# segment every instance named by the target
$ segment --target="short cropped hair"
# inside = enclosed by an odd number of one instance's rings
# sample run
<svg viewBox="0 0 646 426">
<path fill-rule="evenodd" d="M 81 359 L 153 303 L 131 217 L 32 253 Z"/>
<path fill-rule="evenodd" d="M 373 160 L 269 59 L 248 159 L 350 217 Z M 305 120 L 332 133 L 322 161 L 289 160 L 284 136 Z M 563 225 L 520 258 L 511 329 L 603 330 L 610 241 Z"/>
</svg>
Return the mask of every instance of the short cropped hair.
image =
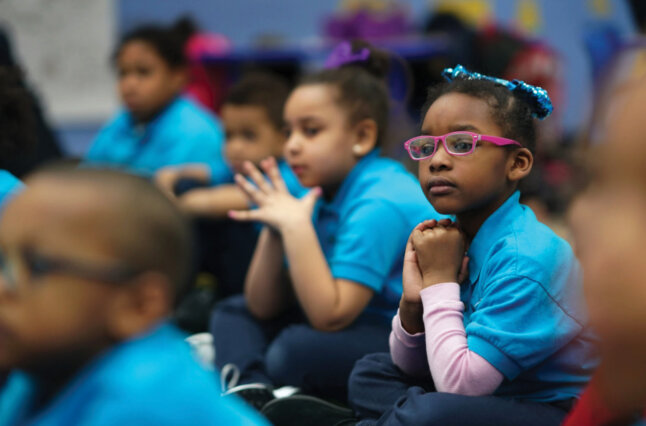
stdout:
<svg viewBox="0 0 646 426">
<path fill-rule="evenodd" d="M 286 81 L 280 76 L 267 72 L 253 72 L 241 78 L 242 79 L 232 86 L 224 100 L 222 105 L 249 106 L 259 107 L 265 110 L 268 118 L 274 127 L 278 130 L 282 130 L 284 125 L 283 114 L 283 109 L 290 92 L 290 88 Z"/>
<path fill-rule="evenodd" d="M 60 188 L 89 187 L 106 201 L 108 213 L 115 219 L 113 229 L 99 229 L 99 235 L 106 240 L 117 257 L 131 268 L 140 272 L 154 271 L 167 277 L 176 300 L 184 294 L 193 272 L 193 237 L 189 221 L 171 201 L 149 181 L 141 177 L 113 170 L 86 168 L 75 168 L 68 165 L 55 165 L 41 170 L 30 176 L 27 182 L 43 179 L 59 180 L 64 184 Z"/>
</svg>

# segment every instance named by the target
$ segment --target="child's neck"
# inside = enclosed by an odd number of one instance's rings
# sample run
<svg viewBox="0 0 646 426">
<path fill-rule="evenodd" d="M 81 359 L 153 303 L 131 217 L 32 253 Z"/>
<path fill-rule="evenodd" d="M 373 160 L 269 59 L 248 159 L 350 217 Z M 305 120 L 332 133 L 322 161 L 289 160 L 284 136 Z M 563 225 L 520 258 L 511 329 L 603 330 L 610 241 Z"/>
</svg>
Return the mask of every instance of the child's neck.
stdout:
<svg viewBox="0 0 646 426">
<path fill-rule="evenodd" d="M 73 353 L 69 352 L 60 356 L 52 356 L 45 365 L 40 365 L 27 371 L 37 382 L 39 391 L 38 398 L 35 402 L 34 410 L 39 410 L 47 406 L 65 387 L 69 385 L 84 368 L 112 346 L 111 343 L 97 347 L 89 348 L 86 351 L 78 350 Z"/>
<path fill-rule="evenodd" d="M 465 234 L 469 243 L 473 240 L 482 225 L 494 212 L 504 204 L 511 195 L 515 192 L 516 188 L 515 187 L 510 190 L 503 192 L 500 196 L 479 207 L 462 213 L 456 214 L 457 221 L 461 229 Z"/>
</svg>

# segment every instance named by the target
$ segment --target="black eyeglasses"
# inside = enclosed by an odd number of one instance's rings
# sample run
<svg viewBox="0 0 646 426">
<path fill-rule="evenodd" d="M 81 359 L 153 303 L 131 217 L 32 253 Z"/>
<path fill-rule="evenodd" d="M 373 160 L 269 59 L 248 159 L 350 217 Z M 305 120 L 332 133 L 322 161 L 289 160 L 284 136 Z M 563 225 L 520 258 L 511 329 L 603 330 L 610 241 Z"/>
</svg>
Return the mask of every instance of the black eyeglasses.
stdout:
<svg viewBox="0 0 646 426">
<path fill-rule="evenodd" d="M 50 274 L 64 274 L 79 278 L 111 284 L 117 284 L 133 278 L 140 272 L 126 265 L 93 265 L 88 263 L 39 254 L 35 251 L 30 249 L 22 249 L 9 254 L 0 250 L 0 270 L 4 283 L 5 290 L 13 292 L 17 291 L 18 285 L 18 271 L 25 271 L 27 275 L 27 281 L 34 281 Z"/>
</svg>

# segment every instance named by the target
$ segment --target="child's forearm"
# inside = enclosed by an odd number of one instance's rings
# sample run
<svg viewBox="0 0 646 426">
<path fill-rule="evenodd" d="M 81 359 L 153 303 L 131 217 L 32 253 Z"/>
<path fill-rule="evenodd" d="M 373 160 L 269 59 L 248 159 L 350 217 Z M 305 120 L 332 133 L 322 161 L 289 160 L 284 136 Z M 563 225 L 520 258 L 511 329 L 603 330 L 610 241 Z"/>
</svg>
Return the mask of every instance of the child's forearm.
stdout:
<svg viewBox="0 0 646 426">
<path fill-rule="evenodd" d="M 283 266 L 284 250 L 280 235 L 266 226 L 261 232 L 245 281 L 244 292 L 248 307 L 255 316 L 261 319 L 270 319 L 283 312 L 293 299 L 293 295 L 290 288 L 283 275 Z"/>
<path fill-rule="evenodd" d="M 392 324 L 392 329 L 389 340 L 390 353 L 393 363 L 405 373 L 410 376 L 417 377 L 430 376 L 430 371 L 426 357 L 425 336 L 423 332 L 413 334 L 406 331 L 402 325 L 399 312 L 393 319 Z"/>
<path fill-rule="evenodd" d="M 186 213 L 197 216 L 206 216 L 217 219 L 221 219 L 225 218 L 230 210 L 243 210 L 249 208 L 247 199 L 243 192 L 234 184 L 228 184 L 212 188 L 206 188 L 194 189 L 179 197 L 179 205 Z"/>
<path fill-rule="evenodd" d="M 289 271 L 296 296 L 308 318 L 309 322 L 314 328 L 327 331 L 333 331 L 341 329 L 350 324 L 363 310 L 372 296 L 372 290 L 364 286 L 348 281 L 334 278 L 320 245 L 312 222 L 308 220 L 301 223 L 290 223 L 281 230 L 285 251 L 289 264 Z"/>
<path fill-rule="evenodd" d="M 504 377 L 493 365 L 476 353 L 469 350 L 467 343 L 467 337 L 463 322 L 463 313 L 464 306 L 460 299 L 460 289 L 458 283 L 444 283 L 434 285 L 424 289 L 420 292 L 424 309 L 424 326 L 426 334 L 426 350 L 429 367 L 437 391 L 468 395 L 488 395 L 493 393 L 502 382 Z"/>
<path fill-rule="evenodd" d="M 422 333 L 424 332 L 423 313 L 423 307 L 422 303 L 407 302 L 402 298 L 400 301 L 398 315 L 401 325 L 406 332 L 410 334 Z"/>
</svg>

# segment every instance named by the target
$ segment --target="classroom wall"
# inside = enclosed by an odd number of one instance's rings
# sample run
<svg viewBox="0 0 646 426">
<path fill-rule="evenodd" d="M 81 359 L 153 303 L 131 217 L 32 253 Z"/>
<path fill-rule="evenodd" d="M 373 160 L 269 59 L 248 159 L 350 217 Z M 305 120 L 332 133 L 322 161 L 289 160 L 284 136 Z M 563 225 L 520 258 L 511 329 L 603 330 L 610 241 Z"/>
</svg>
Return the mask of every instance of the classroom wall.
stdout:
<svg viewBox="0 0 646 426">
<path fill-rule="evenodd" d="M 408 6 L 414 25 L 421 26 L 433 8 L 450 6 L 464 11 L 476 20 L 495 20 L 507 26 L 519 29 L 535 37 L 543 39 L 560 54 L 563 61 L 566 81 L 564 124 L 568 130 L 575 130 L 587 116 L 592 99 L 592 80 L 590 56 L 584 44 L 584 38 L 595 29 L 609 23 L 621 34 L 628 35 L 634 33 L 634 26 L 625 0 L 408 0 L 399 2 Z M 300 43 L 320 34 L 325 17 L 351 1 L 327 0 L 308 1 L 296 0 L 252 0 L 220 1 L 186 0 L 179 2 L 172 0 L 119 0 L 118 14 L 119 32 L 146 21 L 169 22 L 183 13 L 190 13 L 203 28 L 226 35 L 238 46 L 252 45 L 261 37 L 270 37 L 290 43 Z"/>
<path fill-rule="evenodd" d="M 108 64 L 108 59 L 117 36 L 136 25 L 146 22 L 170 22 L 183 13 L 190 13 L 204 29 L 224 34 L 240 47 L 252 45 L 261 38 L 275 42 L 298 45 L 321 34 L 324 17 L 353 1 L 325 0 L 307 1 L 297 0 L 154 0 L 0 0 L 0 21 L 12 29 L 17 50 L 33 85 L 40 93 L 49 115 L 62 132 L 63 142 L 75 153 L 82 152 L 96 130 L 118 107 L 114 89 L 114 77 Z M 586 116 L 592 99 L 591 61 L 583 41 L 584 35 L 602 24 L 609 23 L 625 35 L 634 32 L 627 4 L 622 0 L 408 0 L 401 2 L 408 7 L 414 24 L 421 25 L 428 15 L 428 9 L 448 4 L 477 12 L 474 20 L 489 16 L 506 25 L 516 27 L 545 40 L 560 53 L 565 66 L 567 83 L 565 125 L 570 130 L 576 129 Z"/>
<path fill-rule="evenodd" d="M 13 40 L 14 53 L 25 68 L 29 82 L 39 95 L 50 121 L 62 131 L 62 140 L 66 149 L 76 152 L 82 151 L 99 126 L 114 112 L 118 105 L 113 86 L 113 75 L 107 61 L 116 33 L 115 0 L 1 0 L 0 5 L 0 25 L 8 29 Z"/>
</svg>

